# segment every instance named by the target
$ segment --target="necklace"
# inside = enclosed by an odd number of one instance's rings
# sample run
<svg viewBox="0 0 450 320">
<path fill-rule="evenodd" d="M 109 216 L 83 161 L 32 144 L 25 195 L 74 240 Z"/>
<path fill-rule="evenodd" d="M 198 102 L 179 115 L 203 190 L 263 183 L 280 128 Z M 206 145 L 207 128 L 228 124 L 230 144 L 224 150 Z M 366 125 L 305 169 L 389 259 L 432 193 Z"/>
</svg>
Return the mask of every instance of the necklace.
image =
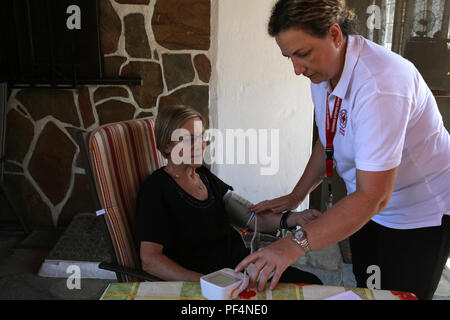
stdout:
<svg viewBox="0 0 450 320">
<path fill-rule="evenodd" d="M 167 172 L 173 176 L 176 178 L 174 179 L 179 179 L 180 177 L 180 175 L 175 173 L 171 167 L 170 170 L 167 170 L 168 169 L 170 168 L 166 166 L 166 173 Z M 199 190 L 203 190 L 204 188 L 204 187 L 201 182 L 201 178 L 200 181 L 197 186 Z M 197 175 L 198 177 L 198 174 Z"/>
<path fill-rule="evenodd" d="M 180 177 L 180 175 L 175 173 L 173 169 L 170 167 L 166 166 L 165 169 L 166 172 L 170 174 L 170 175 L 175 177 L 177 179 L 181 178 Z"/>
</svg>

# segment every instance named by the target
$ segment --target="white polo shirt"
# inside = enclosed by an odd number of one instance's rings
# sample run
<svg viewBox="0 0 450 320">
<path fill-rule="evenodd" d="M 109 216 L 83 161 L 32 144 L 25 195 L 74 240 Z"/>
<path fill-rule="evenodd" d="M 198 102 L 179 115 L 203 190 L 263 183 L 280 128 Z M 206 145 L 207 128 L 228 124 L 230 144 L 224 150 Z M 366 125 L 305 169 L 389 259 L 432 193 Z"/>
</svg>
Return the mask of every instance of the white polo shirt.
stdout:
<svg viewBox="0 0 450 320">
<path fill-rule="evenodd" d="M 441 225 L 442 214 L 450 214 L 450 136 L 444 125 L 434 97 L 420 74 L 412 63 L 400 56 L 360 36 L 349 36 L 344 70 L 338 85 L 332 91 L 328 81 L 317 84 L 311 84 L 311 88 L 320 140 L 326 147 L 325 128 L 327 91 L 330 95 L 329 108 L 332 115 L 336 96 L 343 99 L 334 140 L 334 156 L 337 172 L 345 181 L 348 195 L 356 190 L 356 169 L 367 171 L 383 171 L 398 167 L 398 171 L 393 193 L 387 207 L 381 212 L 374 216 L 372 220 L 384 226 L 397 229 L 410 229 Z"/>
</svg>

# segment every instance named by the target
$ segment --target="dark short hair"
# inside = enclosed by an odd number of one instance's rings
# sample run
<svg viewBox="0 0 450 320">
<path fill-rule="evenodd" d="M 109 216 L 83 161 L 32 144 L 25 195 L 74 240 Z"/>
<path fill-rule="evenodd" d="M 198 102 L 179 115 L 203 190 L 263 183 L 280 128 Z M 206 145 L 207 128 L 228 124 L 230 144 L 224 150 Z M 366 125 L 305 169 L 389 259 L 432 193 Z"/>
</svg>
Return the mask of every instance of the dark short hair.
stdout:
<svg viewBox="0 0 450 320">
<path fill-rule="evenodd" d="M 291 28 L 299 28 L 312 35 L 323 39 L 328 33 L 329 26 L 335 23 L 339 25 L 343 33 L 346 37 L 350 34 L 355 34 L 357 27 L 356 16 L 353 10 L 347 8 L 345 0 L 279 0 L 273 8 L 268 27 L 269 34 L 273 37 L 277 36 L 281 32 Z"/>
</svg>

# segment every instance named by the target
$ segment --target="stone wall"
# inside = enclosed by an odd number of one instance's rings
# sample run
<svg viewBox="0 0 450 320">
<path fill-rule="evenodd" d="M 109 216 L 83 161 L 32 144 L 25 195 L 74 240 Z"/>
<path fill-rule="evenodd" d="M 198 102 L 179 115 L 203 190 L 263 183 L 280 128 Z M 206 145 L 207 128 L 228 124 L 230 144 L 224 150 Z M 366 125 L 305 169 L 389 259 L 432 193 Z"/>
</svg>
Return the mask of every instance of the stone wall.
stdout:
<svg viewBox="0 0 450 320">
<path fill-rule="evenodd" d="M 154 115 L 159 109 L 171 104 L 188 104 L 200 111 L 208 120 L 209 116 L 209 83 L 211 74 L 210 53 L 210 0 L 100 0 L 100 19 L 101 43 L 104 56 L 105 75 L 109 77 L 119 76 L 142 77 L 143 86 L 115 86 L 89 85 L 76 90 L 56 89 L 13 89 L 8 100 L 5 171 L 4 181 L 7 196 L 15 208 L 19 212 L 30 229 L 65 227 L 76 213 L 94 211 L 88 187 L 81 155 L 74 138 L 75 129 L 91 130 L 103 124 Z"/>
</svg>

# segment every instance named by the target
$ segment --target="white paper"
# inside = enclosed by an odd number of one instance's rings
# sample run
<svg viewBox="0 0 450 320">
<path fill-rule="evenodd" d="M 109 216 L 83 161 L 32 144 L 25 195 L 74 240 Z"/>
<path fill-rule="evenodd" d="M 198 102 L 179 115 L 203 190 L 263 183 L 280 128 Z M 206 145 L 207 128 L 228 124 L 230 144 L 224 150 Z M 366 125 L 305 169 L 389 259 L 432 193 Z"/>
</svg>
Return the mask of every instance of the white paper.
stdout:
<svg viewBox="0 0 450 320">
<path fill-rule="evenodd" d="M 107 212 L 103 209 L 96 211 L 96 215 L 99 216 L 104 214 Z"/>
<path fill-rule="evenodd" d="M 324 299 L 327 300 L 363 300 L 362 298 L 353 292 L 351 291 L 346 291 L 346 292 Z"/>
</svg>

